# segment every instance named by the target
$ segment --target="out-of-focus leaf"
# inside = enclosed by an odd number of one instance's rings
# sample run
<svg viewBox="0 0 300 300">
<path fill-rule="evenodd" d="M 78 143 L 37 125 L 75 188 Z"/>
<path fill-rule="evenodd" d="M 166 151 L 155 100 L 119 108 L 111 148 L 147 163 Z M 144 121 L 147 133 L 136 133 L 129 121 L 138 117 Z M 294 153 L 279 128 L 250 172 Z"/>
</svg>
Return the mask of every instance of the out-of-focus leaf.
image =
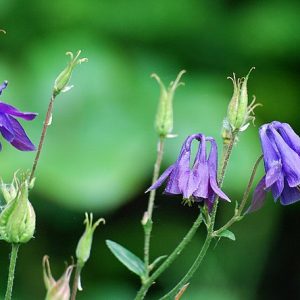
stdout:
<svg viewBox="0 0 300 300">
<path fill-rule="evenodd" d="M 142 260 L 134 254 L 122 246 L 115 242 L 106 239 L 106 243 L 111 252 L 115 255 L 117 259 L 131 271 L 141 277 L 145 274 L 145 266 Z"/>
</svg>

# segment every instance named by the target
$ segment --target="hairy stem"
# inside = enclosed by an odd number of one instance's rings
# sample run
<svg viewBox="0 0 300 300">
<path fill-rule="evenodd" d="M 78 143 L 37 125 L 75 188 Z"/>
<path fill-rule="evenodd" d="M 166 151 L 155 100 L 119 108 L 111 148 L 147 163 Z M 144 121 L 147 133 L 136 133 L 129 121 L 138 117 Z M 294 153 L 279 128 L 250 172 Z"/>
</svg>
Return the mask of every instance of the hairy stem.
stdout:
<svg viewBox="0 0 300 300">
<path fill-rule="evenodd" d="M 254 166 L 248 183 L 242 199 L 240 204 L 238 208 L 235 212 L 233 217 L 223 226 L 219 229 L 214 232 L 214 236 L 216 236 L 220 234 L 222 232 L 227 229 L 233 224 L 237 221 L 238 221 L 242 213 L 245 206 L 250 193 L 251 188 L 256 174 L 257 169 L 263 157 L 263 155 L 261 155 L 256 161 Z"/>
<path fill-rule="evenodd" d="M 13 285 L 14 279 L 15 270 L 17 257 L 18 254 L 19 244 L 17 244 L 13 243 L 11 252 L 10 257 L 9 273 L 8 276 L 7 287 L 5 297 L 4 299 L 6 300 L 10 300 L 12 296 Z"/>
<path fill-rule="evenodd" d="M 144 260 L 146 272 L 146 279 L 148 278 L 149 274 L 149 265 L 150 247 L 150 243 L 152 228 L 152 217 L 156 192 L 156 190 L 155 189 L 150 191 L 148 206 L 146 214 L 146 221 L 144 225 L 144 230 L 145 234 L 144 241 Z M 164 142 L 165 138 L 160 136 L 157 149 L 157 156 L 156 161 L 154 167 L 152 182 L 153 185 L 157 180 L 159 176 L 160 169 L 163 157 L 164 147 Z"/>
<path fill-rule="evenodd" d="M 179 291 L 192 277 L 199 267 L 205 256 L 212 240 L 214 236 L 213 234 L 214 230 L 215 221 L 217 210 L 218 201 L 218 197 L 216 197 L 211 214 L 211 218 L 208 227 L 207 235 L 203 245 L 196 259 L 188 271 L 185 275 L 180 281 L 173 289 L 159 300 L 173 299 Z M 221 163 L 221 169 L 218 180 L 218 185 L 221 187 L 223 183 L 230 156 L 231 155 L 236 136 L 237 133 L 233 133 L 231 138 L 228 144 L 224 144 L 224 148 L 223 157 Z"/>
<path fill-rule="evenodd" d="M 78 284 L 80 279 L 80 275 L 82 268 L 82 266 L 78 264 L 78 263 L 77 261 L 75 273 L 73 281 L 71 297 L 71 300 L 75 300 L 76 298 L 77 293 L 78 289 Z"/>
<path fill-rule="evenodd" d="M 52 114 L 55 97 L 56 96 L 52 95 L 49 103 L 42 131 L 38 147 L 30 175 L 29 183 L 34 177 L 35 171 L 39 160 L 42 149 L 44 142 L 48 126 L 51 124 Z"/>
<path fill-rule="evenodd" d="M 135 300 L 139 300 L 144 298 L 148 290 L 157 278 L 172 264 L 191 240 L 202 222 L 202 215 L 200 210 L 199 215 L 193 225 L 185 236 L 182 240 L 173 251 L 162 264 L 143 284 L 141 288 L 138 292 L 136 296 Z"/>
</svg>

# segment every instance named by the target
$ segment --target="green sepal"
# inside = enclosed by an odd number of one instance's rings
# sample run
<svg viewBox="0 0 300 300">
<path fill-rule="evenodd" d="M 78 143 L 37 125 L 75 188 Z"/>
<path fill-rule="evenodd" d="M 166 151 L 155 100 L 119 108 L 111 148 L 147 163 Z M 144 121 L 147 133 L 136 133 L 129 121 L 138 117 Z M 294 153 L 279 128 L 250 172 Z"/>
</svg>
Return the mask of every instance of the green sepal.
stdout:
<svg viewBox="0 0 300 300">
<path fill-rule="evenodd" d="M 125 248 L 119 244 L 110 240 L 106 240 L 106 243 L 111 252 L 114 254 L 117 259 L 131 271 L 136 274 L 142 278 L 146 273 L 144 262 L 138 257 L 130 251 Z"/>
<path fill-rule="evenodd" d="M 229 230 L 225 230 L 223 231 L 217 235 L 217 236 L 221 238 L 224 237 L 234 241 L 236 240 L 234 233 Z"/>
</svg>

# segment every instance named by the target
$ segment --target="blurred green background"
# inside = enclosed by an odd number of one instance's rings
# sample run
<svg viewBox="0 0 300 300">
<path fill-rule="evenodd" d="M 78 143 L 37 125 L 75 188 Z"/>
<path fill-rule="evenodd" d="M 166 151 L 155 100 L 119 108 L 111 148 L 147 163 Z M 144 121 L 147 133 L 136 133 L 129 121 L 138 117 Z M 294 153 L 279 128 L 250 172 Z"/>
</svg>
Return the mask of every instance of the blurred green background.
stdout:
<svg viewBox="0 0 300 300">
<path fill-rule="evenodd" d="M 142 257 L 143 233 L 140 221 L 147 204 L 147 195 L 143 195 L 151 180 L 157 140 L 153 127 L 159 93 L 158 84 L 148 76 L 156 71 L 167 85 L 183 69 L 188 70 L 183 80 L 187 85 L 179 88 L 175 97 L 175 122 L 174 131 L 179 137 L 167 141 L 163 169 L 176 159 L 181 144 L 187 135 L 198 131 L 219 138 L 221 125 L 232 90 L 232 83 L 225 78 L 235 72 L 240 76 L 245 75 L 252 66 L 256 67 L 249 80 L 249 95 L 255 94 L 264 107 L 257 109 L 256 127 L 251 127 L 241 136 L 239 145 L 234 149 L 224 188 L 232 199 L 240 199 L 255 160 L 261 154 L 257 132 L 261 124 L 275 120 L 289 122 L 299 133 L 299 98 L 300 36 L 299 1 L 256 1 L 162 0 L 158 1 L 124 0 L 31 1 L 26 3 L 17 0 L 1 1 L 0 26 L 8 32 L 0 37 L 0 81 L 9 80 L 9 86 L 0 99 L 24 110 L 39 112 L 39 118 L 31 123 L 22 122 L 33 141 L 37 144 L 54 80 L 69 59 L 63 53 L 80 49 L 90 62 L 77 67 L 72 78 L 73 89 L 57 98 L 52 124 L 49 128 L 45 145 L 37 172 L 36 186 L 30 197 L 37 214 L 36 238 L 21 248 L 16 273 L 14 299 L 43 299 L 45 292 L 42 279 L 41 261 L 44 254 L 49 254 L 54 275 L 57 279 L 64 270 L 64 261 L 70 261 L 83 228 L 84 211 L 92 211 L 98 217 L 104 217 L 108 223 L 96 231 L 92 255 L 82 274 L 83 292 L 79 293 L 78 299 L 132 299 L 140 284 L 135 275 L 128 272 L 110 253 L 105 245 L 105 238 L 117 241 Z M 234 300 L 239 299 L 299 299 L 300 264 L 297 253 L 300 249 L 298 228 L 299 224 L 300 203 L 287 208 L 273 203 L 270 196 L 264 208 L 233 227 L 238 241 L 222 240 L 216 248 L 211 250 L 182 299 Z M 159 190 L 154 217 L 152 258 L 169 253 L 183 236 L 197 216 L 196 208 L 182 207 L 180 199 L 162 196 Z M 204 234 L 202 228 L 182 256 L 158 281 L 148 295 L 148 299 L 156 299 L 174 285 L 186 271 L 198 253 Z M 15 169 L 30 167 L 35 154 L 18 152 L 2 140 L 3 148 L 0 157 L 1 177 L 9 182 Z M 2 242 L 0 248 L 1 262 L 0 271 L 1 293 L 4 293 L 8 264 L 9 246 Z M 234 204 L 221 204 L 218 219 L 220 224 L 231 216 Z"/>
</svg>

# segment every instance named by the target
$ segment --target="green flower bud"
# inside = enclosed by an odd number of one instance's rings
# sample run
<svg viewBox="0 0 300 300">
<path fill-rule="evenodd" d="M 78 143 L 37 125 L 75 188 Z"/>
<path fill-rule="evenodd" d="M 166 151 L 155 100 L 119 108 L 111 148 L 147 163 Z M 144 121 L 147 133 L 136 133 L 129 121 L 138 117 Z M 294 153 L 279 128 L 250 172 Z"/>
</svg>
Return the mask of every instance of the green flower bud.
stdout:
<svg viewBox="0 0 300 300">
<path fill-rule="evenodd" d="M 177 87 L 184 84 L 180 80 L 182 76 L 186 71 L 182 70 L 178 75 L 175 81 L 170 83 L 168 90 L 164 85 L 160 79 L 157 74 L 152 74 L 151 77 L 155 78 L 160 86 L 161 91 L 159 103 L 157 112 L 156 116 L 155 127 L 158 134 L 163 137 L 166 137 L 171 135 L 173 128 L 173 99 L 175 91 Z"/>
<path fill-rule="evenodd" d="M 86 226 L 85 230 L 78 243 L 76 250 L 77 263 L 81 268 L 85 264 L 88 259 L 89 259 L 92 245 L 93 235 L 94 232 L 97 226 L 102 222 L 105 224 L 105 220 L 103 218 L 99 219 L 93 224 L 93 214 L 87 215 L 89 214 L 85 213 L 85 218 L 84 223 Z"/>
<path fill-rule="evenodd" d="M 233 78 L 230 77 L 228 78 L 232 80 L 234 89 L 232 97 L 228 107 L 227 117 L 227 121 L 230 125 L 231 131 L 241 131 L 245 130 L 248 126 L 250 120 L 254 121 L 254 116 L 250 116 L 252 114 L 254 115 L 254 108 L 261 104 L 254 104 L 255 100 L 248 106 L 248 99 L 247 84 L 249 76 L 251 72 L 254 68 L 251 68 L 249 72 L 245 78 L 240 78 L 236 79 L 235 74 L 233 74 Z"/>
<path fill-rule="evenodd" d="M 73 70 L 74 69 L 76 65 L 83 63 L 81 62 L 86 62 L 89 60 L 86 58 L 79 59 L 79 54 L 80 56 L 81 51 L 78 51 L 75 57 L 74 56 L 72 52 L 68 52 L 65 54 L 70 56 L 70 61 L 66 68 L 59 74 L 55 81 L 54 85 L 54 89 L 53 93 L 54 97 L 61 93 L 61 92 L 65 92 L 71 89 L 74 86 L 67 86 L 71 77 Z"/>
<path fill-rule="evenodd" d="M 70 291 L 70 287 L 69 283 L 70 279 L 73 269 L 73 265 L 67 267 L 65 271 L 59 280 L 55 281 L 51 273 L 51 270 L 48 256 L 44 256 L 43 261 L 43 273 L 44 281 L 47 291 L 46 297 L 45 300 L 69 300 L 71 292 Z"/>
<path fill-rule="evenodd" d="M 9 243 L 27 243 L 33 236 L 35 229 L 35 221 L 36 221 L 34 209 L 28 199 L 28 184 L 26 179 L 20 183 L 15 179 L 18 185 L 17 190 L 17 194 L 15 198 L 10 198 L 7 204 L 2 211 L 0 215 L 0 238 L 4 240 Z"/>
</svg>

